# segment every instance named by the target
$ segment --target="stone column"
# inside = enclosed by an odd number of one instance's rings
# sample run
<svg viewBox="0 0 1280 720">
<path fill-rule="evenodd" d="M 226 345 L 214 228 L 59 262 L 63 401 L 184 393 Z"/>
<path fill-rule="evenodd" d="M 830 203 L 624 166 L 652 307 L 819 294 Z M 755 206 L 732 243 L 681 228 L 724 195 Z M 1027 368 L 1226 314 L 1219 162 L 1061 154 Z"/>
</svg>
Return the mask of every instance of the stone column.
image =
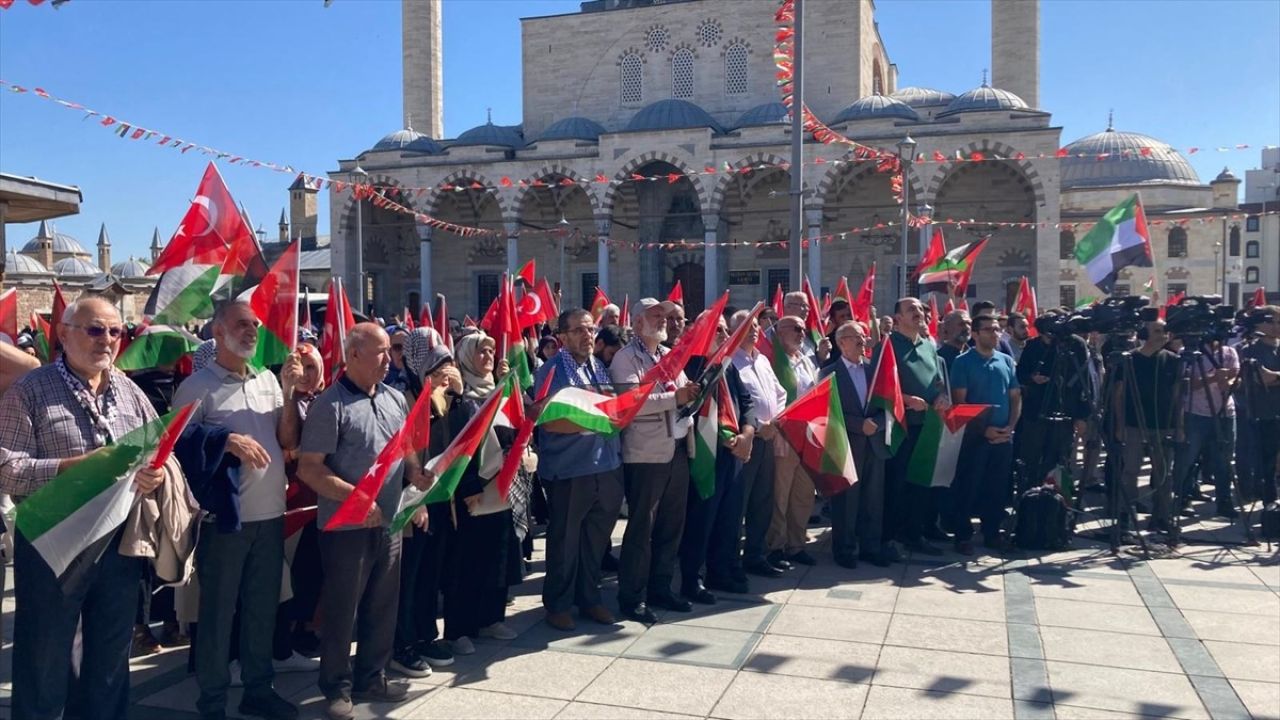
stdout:
<svg viewBox="0 0 1280 720">
<path fill-rule="evenodd" d="M 416 228 L 419 239 L 420 262 L 419 283 L 419 290 L 422 303 L 433 306 L 434 296 L 432 284 L 432 244 L 434 229 L 428 225 L 419 224 Z M 415 313 L 419 308 L 414 308 Z"/>
<path fill-rule="evenodd" d="M 720 218 L 715 214 L 704 214 L 702 219 L 704 228 L 704 308 L 710 308 L 716 301 L 723 290 L 723 285 L 719 261 L 720 249 L 716 244 L 718 240 L 718 229 Z"/>
<path fill-rule="evenodd" d="M 506 234 L 506 249 L 507 271 L 509 275 L 514 275 L 518 268 L 519 258 L 519 250 L 518 246 L 519 232 L 519 225 L 518 221 L 512 220 L 503 221 Z"/>
<path fill-rule="evenodd" d="M 597 237 L 597 273 L 598 277 L 597 285 L 609 293 L 609 257 L 610 249 L 609 244 L 612 220 L 611 215 L 597 214 L 595 218 Z"/>
<path fill-rule="evenodd" d="M 823 212 L 822 208 L 805 208 L 805 218 L 807 226 L 808 250 L 808 273 L 815 292 L 821 294 L 822 280 L 822 250 L 818 239 L 821 234 Z"/>
</svg>

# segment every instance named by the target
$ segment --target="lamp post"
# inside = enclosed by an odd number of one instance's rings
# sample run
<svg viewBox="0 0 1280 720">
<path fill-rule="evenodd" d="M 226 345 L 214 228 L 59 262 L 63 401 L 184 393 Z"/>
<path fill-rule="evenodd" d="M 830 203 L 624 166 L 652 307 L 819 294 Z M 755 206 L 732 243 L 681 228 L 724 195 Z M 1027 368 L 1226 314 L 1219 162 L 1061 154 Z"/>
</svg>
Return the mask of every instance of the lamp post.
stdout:
<svg viewBox="0 0 1280 720">
<path fill-rule="evenodd" d="M 907 170 L 914 158 L 917 144 L 908 133 L 897 145 L 903 178 L 902 189 L 902 214 L 901 265 L 899 274 L 901 291 L 899 297 L 907 295 L 907 262 L 909 227 L 909 183 L 907 175 Z"/>
<path fill-rule="evenodd" d="M 1219 275 L 1220 268 L 1218 259 L 1223 247 L 1222 242 L 1219 241 L 1214 243 L 1214 252 L 1215 256 L 1214 265 L 1214 292 L 1219 294 L 1225 297 L 1225 292 L 1222 291 L 1222 283 L 1220 282 Z M 1222 272 L 1222 278 L 1225 279 L 1225 272 Z"/>
<path fill-rule="evenodd" d="M 356 199 L 356 241 L 355 254 L 356 276 L 358 287 L 358 310 L 363 313 L 367 311 L 366 300 L 366 286 L 363 262 L 363 231 L 362 202 L 354 186 L 362 183 L 367 180 L 368 176 L 367 172 L 357 164 L 351 172 L 351 181 L 353 185 L 353 195 Z"/>
</svg>

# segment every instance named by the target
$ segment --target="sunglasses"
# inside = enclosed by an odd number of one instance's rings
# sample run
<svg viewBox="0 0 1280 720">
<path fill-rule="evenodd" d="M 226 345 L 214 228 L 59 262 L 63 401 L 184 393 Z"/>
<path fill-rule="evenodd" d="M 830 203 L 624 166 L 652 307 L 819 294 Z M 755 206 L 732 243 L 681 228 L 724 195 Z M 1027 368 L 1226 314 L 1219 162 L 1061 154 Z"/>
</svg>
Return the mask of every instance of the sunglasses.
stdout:
<svg viewBox="0 0 1280 720">
<path fill-rule="evenodd" d="M 91 338 L 101 338 L 108 335 L 113 339 L 118 339 L 124 334 L 124 328 L 120 326 L 113 326 L 109 327 L 93 325 L 94 326 L 81 326 L 68 324 L 66 327 L 78 329 L 82 331 Z"/>
</svg>

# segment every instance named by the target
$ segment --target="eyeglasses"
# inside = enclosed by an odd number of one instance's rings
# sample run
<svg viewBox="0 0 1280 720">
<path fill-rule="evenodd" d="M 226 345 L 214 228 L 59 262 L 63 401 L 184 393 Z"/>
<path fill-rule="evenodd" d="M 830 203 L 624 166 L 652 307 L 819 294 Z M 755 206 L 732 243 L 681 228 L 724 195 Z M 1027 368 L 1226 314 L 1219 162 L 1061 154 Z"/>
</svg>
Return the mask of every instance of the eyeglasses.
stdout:
<svg viewBox="0 0 1280 720">
<path fill-rule="evenodd" d="M 113 339 L 118 339 L 124 334 L 124 328 L 120 326 L 114 326 L 108 327 L 95 325 L 87 326 L 83 326 L 67 324 L 66 327 L 78 329 L 84 332 L 87 336 L 97 339 L 108 335 Z"/>
<path fill-rule="evenodd" d="M 598 333 L 598 328 L 591 326 L 578 326 L 580 327 L 570 328 L 567 332 L 567 334 L 576 335 L 594 335 Z"/>
</svg>

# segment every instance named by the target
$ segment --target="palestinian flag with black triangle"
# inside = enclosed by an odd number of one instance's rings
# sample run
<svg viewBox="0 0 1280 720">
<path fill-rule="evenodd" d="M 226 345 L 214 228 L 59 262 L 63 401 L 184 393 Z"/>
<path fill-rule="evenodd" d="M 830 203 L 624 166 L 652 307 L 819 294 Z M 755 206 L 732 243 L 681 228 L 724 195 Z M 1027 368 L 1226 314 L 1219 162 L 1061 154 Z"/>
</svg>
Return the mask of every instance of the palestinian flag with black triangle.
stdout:
<svg viewBox="0 0 1280 720">
<path fill-rule="evenodd" d="M 142 370 L 170 365 L 177 362 L 181 357 L 194 351 L 202 342 L 183 327 L 158 324 L 149 324 L 142 328 L 128 345 L 119 353 L 115 363 L 118 368 L 125 371 Z"/>
<path fill-rule="evenodd" d="M 896 364 L 896 358 L 892 343 L 887 337 L 880 345 L 880 352 L 869 393 L 868 408 L 877 408 L 885 412 L 885 432 L 884 441 L 891 454 L 895 454 L 906 437 L 907 433 L 905 414 L 905 406 Z"/>
<path fill-rule="evenodd" d="M 946 411 L 940 412 L 931 408 L 926 411 L 924 423 L 911 457 L 908 462 L 907 478 L 909 482 L 925 487 L 949 487 L 953 482 L 967 423 L 976 418 L 990 406 L 979 404 L 959 404 L 950 406 Z"/>
<path fill-rule="evenodd" d="M 614 397 L 575 386 L 563 387 L 550 396 L 538 420 L 539 425 L 563 420 L 577 427 L 580 431 L 610 436 L 616 435 L 629 424 L 639 412 L 654 388 L 656 381 L 646 381 Z"/>
<path fill-rule="evenodd" d="M 939 260 L 923 270 L 919 277 L 919 289 L 921 293 L 935 292 L 950 295 L 963 295 L 978 257 L 990 238 L 983 238 L 976 241 L 959 246 L 945 253 Z"/>
<path fill-rule="evenodd" d="M 729 393 L 726 379 L 722 374 L 714 385 L 713 392 L 708 392 L 694 423 L 695 449 L 690 465 L 690 477 L 699 496 L 704 500 L 714 495 L 716 461 L 722 444 L 741 432 L 735 408 Z"/>
<path fill-rule="evenodd" d="M 1111 294 L 1120 270 L 1129 266 L 1152 267 L 1153 263 L 1148 226 L 1139 196 L 1136 193 L 1107 212 L 1094 228 L 1077 243 L 1075 253 L 1076 260 L 1084 266 L 1091 282 L 1105 293 Z"/>
<path fill-rule="evenodd" d="M 830 497 L 846 490 L 859 481 L 844 421 L 844 416 L 839 394 L 834 389 L 834 376 L 828 376 L 817 384 L 807 393 L 776 415 L 774 421 L 780 434 L 800 457 L 801 463 L 814 482 L 815 486 L 823 496 Z"/>
<path fill-rule="evenodd" d="M 259 330 L 255 356 L 248 362 L 259 370 L 282 364 L 296 346 L 298 331 L 299 257 L 300 240 L 294 240 L 276 262 L 254 291 L 250 299 L 251 308 L 261 323 Z"/>
</svg>

